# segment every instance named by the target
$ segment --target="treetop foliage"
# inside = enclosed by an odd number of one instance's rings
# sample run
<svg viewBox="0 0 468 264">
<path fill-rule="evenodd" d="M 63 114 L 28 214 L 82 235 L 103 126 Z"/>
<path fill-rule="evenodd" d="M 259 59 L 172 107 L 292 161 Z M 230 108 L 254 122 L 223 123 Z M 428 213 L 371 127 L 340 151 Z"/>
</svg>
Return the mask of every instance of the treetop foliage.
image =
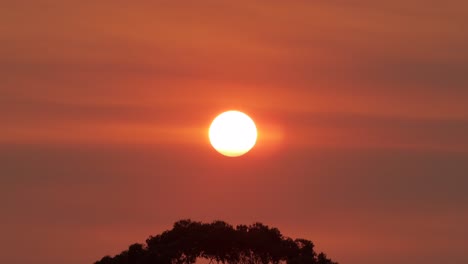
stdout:
<svg viewBox="0 0 468 264">
<path fill-rule="evenodd" d="M 113 257 L 105 256 L 94 264 L 194 264 L 198 258 L 208 259 L 210 264 L 214 262 L 226 264 L 277 264 L 281 263 L 290 264 L 338 264 L 329 259 L 324 253 L 317 254 L 314 250 L 314 245 L 311 241 L 304 239 L 293 239 L 283 236 L 277 228 L 271 228 L 261 223 L 255 223 L 251 225 L 239 225 L 234 227 L 223 221 L 215 221 L 211 223 L 198 222 L 187 219 L 176 222 L 172 229 L 155 236 L 150 236 L 146 241 L 146 245 L 140 244 L 130 245 L 128 249 Z"/>
</svg>

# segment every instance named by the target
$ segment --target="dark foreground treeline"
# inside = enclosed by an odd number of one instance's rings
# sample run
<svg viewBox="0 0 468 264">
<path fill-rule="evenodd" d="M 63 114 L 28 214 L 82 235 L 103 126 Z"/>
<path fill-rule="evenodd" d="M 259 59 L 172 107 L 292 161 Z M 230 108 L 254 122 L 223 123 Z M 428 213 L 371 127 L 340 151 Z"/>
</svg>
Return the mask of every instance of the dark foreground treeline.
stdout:
<svg viewBox="0 0 468 264">
<path fill-rule="evenodd" d="M 210 223 L 195 222 L 190 220 L 181 220 L 174 224 L 173 229 L 166 231 L 159 235 L 149 237 L 146 241 L 146 245 L 138 244 L 131 245 L 129 249 L 114 257 L 106 256 L 94 264 L 193 264 L 200 257 L 208 259 L 210 263 L 217 262 L 232 264 L 276 264 L 280 263 L 297 264 L 337 264 L 326 257 L 324 253 L 317 254 L 311 241 L 303 239 L 293 240 L 282 235 L 278 229 L 269 227 L 260 223 L 256 223 L 250 226 L 242 225 L 234 227 L 222 221 L 217 221 Z"/>
</svg>

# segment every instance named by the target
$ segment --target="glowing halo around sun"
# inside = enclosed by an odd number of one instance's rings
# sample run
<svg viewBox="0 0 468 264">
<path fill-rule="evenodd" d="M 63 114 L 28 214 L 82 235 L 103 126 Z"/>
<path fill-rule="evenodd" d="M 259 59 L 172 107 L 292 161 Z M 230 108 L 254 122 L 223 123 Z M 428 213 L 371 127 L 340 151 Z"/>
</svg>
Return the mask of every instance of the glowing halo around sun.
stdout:
<svg viewBox="0 0 468 264">
<path fill-rule="evenodd" d="M 209 137 L 211 144 L 214 148 L 217 151 L 225 156 L 234 157 L 240 156 L 248 152 L 255 145 L 257 138 L 257 129 L 253 120 L 247 115 L 238 111 L 231 110 L 220 114 L 213 121 L 209 129 Z"/>
</svg>

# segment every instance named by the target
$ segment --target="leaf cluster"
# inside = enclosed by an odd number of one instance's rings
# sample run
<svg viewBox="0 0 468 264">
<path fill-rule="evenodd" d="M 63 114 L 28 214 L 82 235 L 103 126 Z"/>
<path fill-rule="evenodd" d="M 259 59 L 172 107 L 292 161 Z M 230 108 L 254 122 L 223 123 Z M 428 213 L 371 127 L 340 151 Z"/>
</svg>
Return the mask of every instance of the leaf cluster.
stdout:
<svg viewBox="0 0 468 264">
<path fill-rule="evenodd" d="M 198 222 L 187 219 L 176 222 L 172 229 L 155 236 L 150 236 L 146 241 L 146 245 L 134 244 L 120 254 L 113 257 L 105 256 L 94 264 L 194 264 L 198 258 L 204 258 L 209 260 L 210 264 L 214 262 L 226 264 L 277 264 L 281 263 L 290 264 L 338 264 L 326 257 L 324 253 L 317 254 L 314 250 L 314 245 L 311 241 L 304 239 L 293 239 L 283 236 L 278 229 L 269 227 L 261 223 L 257 223 L 250 225 L 239 225 L 234 227 L 223 221 L 216 221 L 209 223 Z"/>
</svg>

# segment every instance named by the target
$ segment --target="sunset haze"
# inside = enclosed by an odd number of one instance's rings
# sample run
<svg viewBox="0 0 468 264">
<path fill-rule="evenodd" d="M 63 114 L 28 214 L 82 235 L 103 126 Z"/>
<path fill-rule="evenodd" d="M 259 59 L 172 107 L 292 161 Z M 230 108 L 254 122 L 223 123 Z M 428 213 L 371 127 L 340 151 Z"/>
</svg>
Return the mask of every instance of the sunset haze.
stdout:
<svg viewBox="0 0 468 264">
<path fill-rule="evenodd" d="M 468 2 L 460 0 L 436 1 L 409 0 L 381 1 L 108 1 L 0 0 L 0 209 L 0 263 L 71 264 L 93 263 L 106 255 L 117 255 L 131 244 L 168 229 L 176 220 L 188 218 L 199 221 L 225 220 L 233 224 L 248 224 L 258 221 L 278 228 L 287 235 L 312 240 L 317 248 L 341 264 L 413 264 L 468 263 Z M 217 115 L 232 108 L 247 113 L 255 122 L 258 132 L 256 144 L 247 154 L 236 158 L 225 157 L 214 150 L 208 138 L 209 125 Z"/>
</svg>

